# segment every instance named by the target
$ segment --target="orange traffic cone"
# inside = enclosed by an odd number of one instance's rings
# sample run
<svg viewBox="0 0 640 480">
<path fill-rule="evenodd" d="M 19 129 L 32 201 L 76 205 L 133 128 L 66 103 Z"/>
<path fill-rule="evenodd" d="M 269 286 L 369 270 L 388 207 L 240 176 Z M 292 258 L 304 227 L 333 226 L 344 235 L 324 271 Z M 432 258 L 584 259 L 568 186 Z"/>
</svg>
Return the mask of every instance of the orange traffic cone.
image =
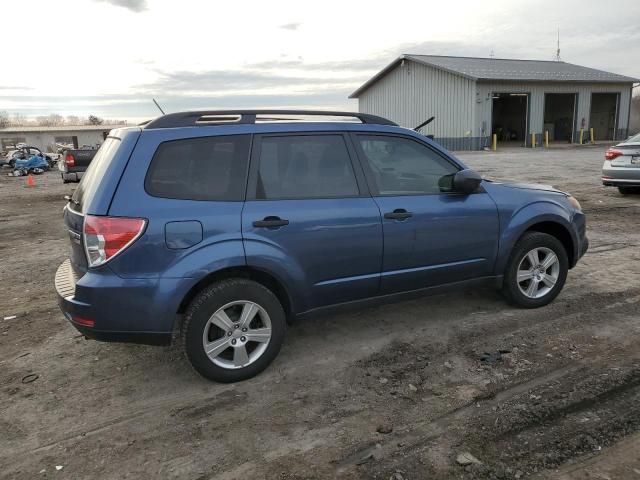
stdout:
<svg viewBox="0 0 640 480">
<path fill-rule="evenodd" d="M 35 182 L 33 177 L 31 173 L 27 176 L 26 187 L 35 187 Z"/>
</svg>

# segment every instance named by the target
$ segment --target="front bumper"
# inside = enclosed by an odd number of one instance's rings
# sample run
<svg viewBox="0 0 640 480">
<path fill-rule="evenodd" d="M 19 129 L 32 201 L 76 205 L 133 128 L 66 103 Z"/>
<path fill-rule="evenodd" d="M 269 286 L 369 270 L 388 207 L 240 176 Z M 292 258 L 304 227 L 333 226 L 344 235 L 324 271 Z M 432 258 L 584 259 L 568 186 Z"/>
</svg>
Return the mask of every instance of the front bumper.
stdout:
<svg viewBox="0 0 640 480">
<path fill-rule="evenodd" d="M 69 259 L 59 266 L 55 276 L 55 285 L 59 306 L 65 316 L 78 331 L 89 338 L 101 341 L 136 343 L 154 345 L 167 345 L 171 343 L 175 316 L 167 315 L 167 306 L 155 301 L 154 297 L 157 293 L 156 282 L 147 280 L 125 280 L 110 272 L 88 272 L 80 278 L 73 270 Z M 93 322 L 93 326 L 87 326 L 88 321 Z"/>
<path fill-rule="evenodd" d="M 576 235 L 574 243 L 574 254 L 569 268 L 573 268 L 581 257 L 587 252 L 589 245 L 589 241 L 586 234 L 586 217 L 584 213 L 580 211 L 576 211 L 573 215 L 572 221 L 572 225 Z"/>
</svg>

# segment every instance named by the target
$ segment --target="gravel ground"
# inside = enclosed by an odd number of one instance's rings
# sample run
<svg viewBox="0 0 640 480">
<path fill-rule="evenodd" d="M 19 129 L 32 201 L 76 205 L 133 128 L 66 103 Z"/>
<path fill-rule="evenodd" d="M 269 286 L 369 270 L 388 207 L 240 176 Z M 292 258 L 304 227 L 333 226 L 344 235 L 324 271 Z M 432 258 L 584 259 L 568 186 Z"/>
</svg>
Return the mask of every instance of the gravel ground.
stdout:
<svg viewBox="0 0 640 480">
<path fill-rule="evenodd" d="M 460 154 L 465 161 L 488 177 L 551 184 L 573 193 L 581 201 L 589 222 L 590 251 L 570 274 L 563 292 L 553 304 L 538 310 L 519 310 L 506 305 L 496 292 L 489 290 L 458 292 L 298 322 L 290 328 L 283 350 L 272 366 L 255 379 L 232 385 L 212 384 L 195 375 L 177 348 L 111 344 L 84 340 L 65 320 L 57 308 L 52 275 L 67 253 L 68 241 L 61 219 L 62 195 L 72 190 L 53 172 L 36 177 L 36 188 L 24 188 L 24 179 L 0 178 L 0 478 L 69 478 L 316 479 L 563 478 L 640 478 L 640 196 L 624 196 L 599 184 L 604 146 L 533 151 L 520 149 Z M 481 362 L 482 354 L 503 351 L 495 362 Z"/>
</svg>

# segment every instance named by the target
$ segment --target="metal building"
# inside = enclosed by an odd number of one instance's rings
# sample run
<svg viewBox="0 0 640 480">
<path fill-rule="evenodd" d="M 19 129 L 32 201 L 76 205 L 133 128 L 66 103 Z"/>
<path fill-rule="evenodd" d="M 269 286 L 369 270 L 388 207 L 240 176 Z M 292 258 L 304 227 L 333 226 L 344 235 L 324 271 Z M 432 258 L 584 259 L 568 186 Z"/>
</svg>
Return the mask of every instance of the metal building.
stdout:
<svg viewBox="0 0 640 480">
<path fill-rule="evenodd" d="M 56 144 L 67 144 L 79 146 L 87 146 L 96 147 L 101 144 L 112 129 L 121 127 L 125 125 L 86 125 L 82 126 L 28 126 L 8 127 L 0 130 L 0 151 L 9 150 L 18 143 L 22 143 L 39 148 L 43 151 L 56 152 Z"/>
<path fill-rule="evenodd" d="M 616 140 L 626 138 L 628 131 L 632 88 L 637 79 L 563 62 L 421 55 L 402 55 L 356 90 L 349 98 L 358 98 L 360 112 L 384 116 L 403 126 L 413 128 L 432 116 L 436 119 L 420 131 L 425 134 L 432 134 L 439 143 L 452 150 L 480 149 L 490 145 L 491 135 L 495 133 L 499 142 L 510 142 L 521 146 L 541 145 L 547 133 L 550 142 L 585 142 L 589 142 L 592 128 L 594 140 Z"/>
</svg>

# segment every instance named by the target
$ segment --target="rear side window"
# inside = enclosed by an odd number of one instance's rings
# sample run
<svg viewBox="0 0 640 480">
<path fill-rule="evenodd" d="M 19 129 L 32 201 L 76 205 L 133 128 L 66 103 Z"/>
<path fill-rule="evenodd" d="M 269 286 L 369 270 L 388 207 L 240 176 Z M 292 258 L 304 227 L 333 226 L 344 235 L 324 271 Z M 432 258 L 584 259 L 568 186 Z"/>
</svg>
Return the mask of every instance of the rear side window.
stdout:
<svg viewBox="0 0 640 480">
<path fill-rule="evenodd" d="M 262 137 L 259 155 L 259 167 L 256 197 L 260 199 L 328 198 L 357 196 L 359 192 L 352 165 L 344 139 L 341 135 L 290 135 L 278 137 Z"/>
<path fill-rule="evenodd" d="M 88 205 L 100 184 L 100 181 L 104 176 L 107 169 L 114 157 L 121 143 L 121 139 L 114 137 L 108 137 L 96 153 L 88 167 L 78 187 L 73 194 L 73 202 L 68 203 L 70 208 L 79 212 L 82 211 L 82 205 Z"/>
<path fill-rule="evenodd" d="M 244 199 L 250 142 L 250 135 L 231 135 L 225 136 L 194 138 L 171 141 L 160 144 L 154 156 L 145 180 L 145 189 L 152 196 L 177 199 L 200 200 L 239 201 Z"/>
</svg>

